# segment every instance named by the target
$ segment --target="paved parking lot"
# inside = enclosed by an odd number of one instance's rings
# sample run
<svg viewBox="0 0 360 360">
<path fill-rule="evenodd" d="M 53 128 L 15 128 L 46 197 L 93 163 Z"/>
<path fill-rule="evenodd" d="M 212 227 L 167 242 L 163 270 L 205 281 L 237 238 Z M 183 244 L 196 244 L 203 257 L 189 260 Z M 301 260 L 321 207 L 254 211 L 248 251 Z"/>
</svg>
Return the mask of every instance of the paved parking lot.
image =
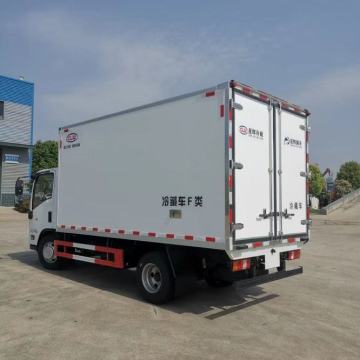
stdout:
<svg viewBox="0 0 360 360">
<path fill-rule="evenodd" d="M 188 293 L 165 306 L 158 307 L 142 302 L 137 293 L 134 271 L 121 271 L 84 264 L 71 265 L 68 269 L 54 272 L 46 271 L 39 266 L 35 252 L 28 250 L 27 241 L 27 216 L 6 208 L 0 208 L 0 359 L 52 359 L 207 359 L 360 359 L 360 202 L 329 216 L 315 218 L 311 241 L 304 249 L 300 263 L 304 266 L 305 274 L 244 290 L 236 286 L 219 290 L 210 289 L 201 283 L 190 283 Z"/>
</svg>

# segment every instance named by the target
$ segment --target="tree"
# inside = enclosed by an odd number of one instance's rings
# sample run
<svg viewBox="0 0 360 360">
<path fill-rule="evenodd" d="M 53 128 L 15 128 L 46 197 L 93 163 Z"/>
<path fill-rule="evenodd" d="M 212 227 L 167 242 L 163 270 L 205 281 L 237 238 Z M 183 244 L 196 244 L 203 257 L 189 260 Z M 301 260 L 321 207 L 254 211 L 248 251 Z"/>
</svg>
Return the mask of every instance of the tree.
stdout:
<svg viewBox="0 0 360 360">
<path fill-rule="evenodd" d="M 325 191 L 325 181 L 318 166 L 316 165 L 310 164 L 310 167 L 309 165 L 311 175 L 310 176 L 310 187 L 309 192 L 314 196 L 315 196 L 319 198 L 321 193 Z"/>
<path fill-rule="evenodd" d="M 358 162 L 354 161 L 350 161 L 343 164 L 342 164 L 339 171 L 337 175 L 337 179 L 342 180 L 347 180 L 352 186 L 353 190 L 360 188 L 360 165 Z"/>
<path fill-rule="evenodd" d="M 34 145 L 33 152 L 32 171 L 33 175 L 40 170 L 49 168 L 58 167 L 58 145 L 57 141 L 50 140 L 45 142 L 39 141 Z"/>
<path fill-rule="evenodd" d="M 338 179 L 335 182 L 335 191 L 336 199 L 338 199 L 352 191 L 352 186 L 350 182 L 346 180 Z"/>
</svg>

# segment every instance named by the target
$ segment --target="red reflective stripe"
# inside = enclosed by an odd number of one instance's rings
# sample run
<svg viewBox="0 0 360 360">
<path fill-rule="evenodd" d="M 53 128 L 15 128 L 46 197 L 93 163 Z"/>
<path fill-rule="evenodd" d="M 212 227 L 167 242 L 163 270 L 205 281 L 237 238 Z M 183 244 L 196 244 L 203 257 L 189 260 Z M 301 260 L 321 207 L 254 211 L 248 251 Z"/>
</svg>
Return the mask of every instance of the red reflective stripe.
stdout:
<svg viewBox="0 0 360 360">
<path fill-rule="evenodd" d="M 156 233 L 154 232 L 149 232 L 148 235 L 150 237 L 156 237 Z"/>
<path fill-rule="evenodd" d="M 103 230 L 107 233 L 110 233 L 111 231 L 111 229 L 107 228 L 106 228 Z"/>
<path fill-rule="evenodd" d="M 140 231 L 133 231 L 133 233 L 132 231 L 133 235 L 139 236 L 140 235 Z"/>
<path fill-rule="evenodd" d="M 296 239 L 293 237 L 289 238 L 288 239 L 288 243 L 295 243 Z"/>
<path fill-rule="evenodd" d="M 229 148 L 232 148 L 233 146 L 233 141 L 232 136 L 229 136 L 228 145 L 229 143 Z"/>
<path fill-rule="evenodd" d="M 54 240 L 54 244 L 55 248 L 59 246 L 72 247 L 73 247 L 73 242 L 61 240 Z"/>
<path fill-rule="evenodd" d="M 210 97 L 215 95 L 215 91 L 209 91 L 205 93 L 205 95 L 206 97 Z"/>
<path fill-rule="evenodd" d="M 125 234 L 125 230 L 121 229 L 119 229 L 118 232 L 120 234 Z"/>
<path fill-rule="evenodd" d="M 70 228 L 73 230 L 77 229 L 75 228 L 77 227 L 73 225 L 72 224 Z"/>
<path fill-rule="evenodd" d="M 224 117 L 224 109 L 225 111 L 224 106 L 223 104 L 221 105 L 220 106 L 220 117 Z"/>
<path fill-rule="evenodd" d="M 166 238 L 174 238 L 175 237 L 174 234 L 166 234 Z"/>
<path fill-rule="evenodd" d="M 66 128 L 62 130 L 65 132 L 69 132 L 67 131 L 70 129 Z"/>
<path fill-rule="evenodd" d="M 102 246 L 95 246 L 95 251 L 104 253 L 109 254 L 113 254 L 114 260 L 110 260 L 96 259 L 95 257 L 95 263 L 100 265 L 112 267 L 117 268 L 124 268 L 124 257 L 123 255 L 124 253 L 122 249 L 111 248 Z"/>
<path fill-rule="evenodd" d="M 254 242 L 253 244 L 253 248 L 259 247 L 263 246 L 263 243 L 261 242 Z"/>
<path fill-rule="evenodd" d="M 66 226 L 65 225 L 61 225 L 61 228 L 65 228 Z"/>
<path fill-rule="evenodd" d="M 246 94 L 251 94 L 253 90 L 251 87 L 248 87 L 242 86 L 242 92 Z"/>
<path fill-rule="evenodd" d="M 233 210 L 231 206 L 229 209 L 229 223 L 232 224 L 233 222 Z"/>
<path fill-rule="evenodd" d="M 184 236 L 185 240 L 192 240 L 195 238 L 191 235 L 186 235 Z"/>
<path fill-rule="evenodd" d="M 284 102 L 281 102 L 281 107 L 285 109 L 288 109 L 289 108 L 289 104 Z"/>
<path fill-rule="evenodd" d="M 268 101 L 269 99 L 269 97 L 264 94 L 261 94 L 260 92 L 260 99 L 264 101 Z"/>
<path fill-rule="evenodd" d="M 228 181 L 229 185 L 229 189 L 232 189 L 233 187 L 233 176 L 231 175 L 229 175 L 229 180 Z"/>
<path fill-rule="evenodd" d="M 215 237 L 206 237 L 206 241 L 211 242 L 215 242 Z"/>
<path fill-rule="evenodd" d="M 98 228 L 97 227 L 93 227 L 92 230 L 94 231 L 98 231 Z"/>
<path fill-rule="evenodd" d="M 86 231 L 87 228 L 84 226 L 83 227 L 82 225 L 81 230 Z"/>
<path fill-rule="evenodd" d="M 311 209 L 310 207 L 307 207 L 307 220 L 309 220 L 310 219 Z"/>
</svg>

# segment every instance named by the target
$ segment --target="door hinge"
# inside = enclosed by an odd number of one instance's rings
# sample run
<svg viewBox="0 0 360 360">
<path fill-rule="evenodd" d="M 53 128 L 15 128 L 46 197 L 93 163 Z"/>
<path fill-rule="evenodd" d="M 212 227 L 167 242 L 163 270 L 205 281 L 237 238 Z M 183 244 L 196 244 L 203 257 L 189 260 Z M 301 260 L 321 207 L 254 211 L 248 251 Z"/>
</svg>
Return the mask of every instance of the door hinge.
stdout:
<svg viewBox="0 0 360 360">
<path fill-rule="evenodd" d="M 244 228 L 244 224 L 240 223 L 235 223 L 237 224 L 232 224 L 232 229 L 231 229 L 233 233 L 235 230 L 240 230 Z"/>
<path fill-rule="evenodd" d="M 304 225 L 312 225 L 312 220 L 310 219 L 308 220 L 301 220 L 301 224 Z"/>
<path fill-rule="evenodd" d="M 233 160 L 230 160 L 230 168 L 235 169 L 241 170 L 244 167 L 243 164 L 234 162 Z"/>
<path fill-rule="evenodd" d="M 243 108 L 243 106 L 241 104 L 237 103 L 234 102 L 233 99 L 230 99 L 229 102 L 229 108 L 232 109 L 242 110 Z"/>
<path fill-rule="evenodd" d="M 304 131 L 310 132 L 311 131 L 311 127 L 310 126 L 300 125 L 299 124 L 299 128 Z"/>
<path fill-rule="evenodd" d="M 300 176 L 303 177 L 308 178 L 309 177 L 309 173 L 308 173 L 304 171 L 302 171 L 301 173 L 300 171 Z"/>
</svg>

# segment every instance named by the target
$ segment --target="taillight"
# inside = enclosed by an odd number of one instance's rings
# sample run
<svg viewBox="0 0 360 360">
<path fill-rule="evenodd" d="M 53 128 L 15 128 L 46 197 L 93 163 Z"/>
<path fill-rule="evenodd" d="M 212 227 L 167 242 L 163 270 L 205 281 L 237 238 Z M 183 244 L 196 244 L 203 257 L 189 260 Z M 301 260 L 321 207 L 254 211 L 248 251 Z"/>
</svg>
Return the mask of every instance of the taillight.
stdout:
<svg viewBox="0 0 360 360">
<path fill-rule="evenodd" d="M 294 260 L 300 258 L 301 254 L 301 250 L 299 249 L 291 251 L 290 250 L 287 254 L 287 260 Z"/>
<path fill-rule="evenodd" d="M 247 259 L 236 260 L 232 262 L 232 271 L 235 272 L 245 270 L 250 268 L 251 264 L 251 259 L 249 258 Z"/>
</svg>

